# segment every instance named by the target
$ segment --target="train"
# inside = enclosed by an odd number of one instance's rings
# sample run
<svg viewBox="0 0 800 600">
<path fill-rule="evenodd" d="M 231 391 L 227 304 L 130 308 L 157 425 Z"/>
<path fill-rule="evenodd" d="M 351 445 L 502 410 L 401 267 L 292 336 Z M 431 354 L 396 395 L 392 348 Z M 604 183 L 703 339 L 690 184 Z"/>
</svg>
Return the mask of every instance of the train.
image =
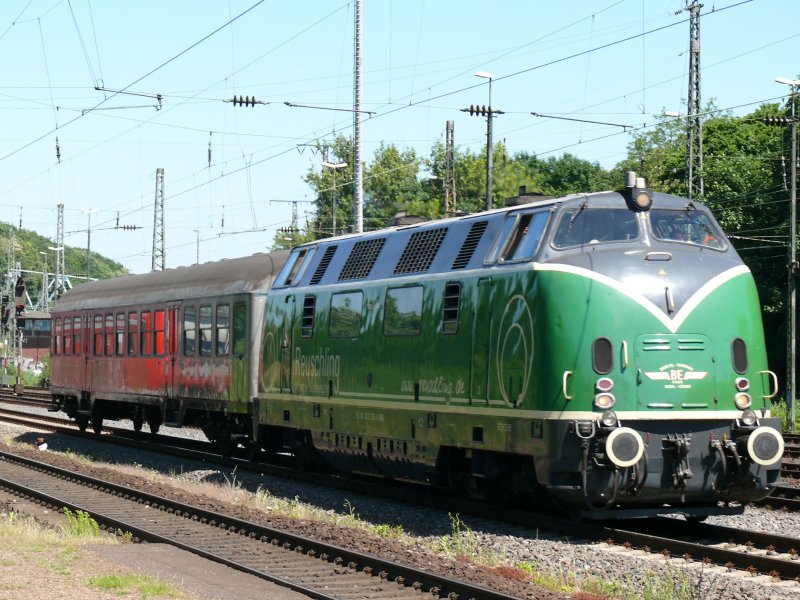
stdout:
<svg viewBox="0 0 800 600">
<path fill-rule="evenodd" d="M 253 454 L 293 456 L 299 469 L 317 463 L 338 471 L 421 484 L 466 497 L 536 506 L 555 506 L 580 518 L 601 519 L 680 514 L 693 519 L 742 512 L 744 504 L 766 497 L 779 480 L 784 445 L 780 420 L 769 412 L 779 382 L 768 366 L 759 300 L 753 277 L 705 204 L 655 191 L 630 172 L 621 190 L 553 197 L 521 192 L 500 209 L 312 241 L 292 249 L 83 284 L 62 295 L 54 309 L 51 384 L 53 406 L 99 432 L 105 419 L 132 419 L 134 428 L 198 425 L 222 452 L 245 447 Z"/>
</svg>

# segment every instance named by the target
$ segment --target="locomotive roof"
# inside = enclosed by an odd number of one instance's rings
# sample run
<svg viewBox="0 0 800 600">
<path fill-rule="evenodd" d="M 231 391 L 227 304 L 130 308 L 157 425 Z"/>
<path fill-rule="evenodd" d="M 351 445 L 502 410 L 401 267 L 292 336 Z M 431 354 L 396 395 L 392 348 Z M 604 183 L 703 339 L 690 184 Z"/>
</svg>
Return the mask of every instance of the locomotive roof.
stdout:
<svg viewBox="0 0 800 600">
<path fill-rule="evenodd" d="M 121 306 L 154 302 L 163 302 L 227 294 L 261 292 L 266 293 L 288 257 L 288 251 L 277 251 L 270 253 L 263 253 L 241 258 L 223 260 L 143 274 L 131 275 L 82 284 L 68 291 L 58 300 L 55 311 L 83 310 L 101 306 Z"/>
<path fill-rule="evenodd" d="M 445 273 L 486 267 L 499 264 L 497 260 L 486 262 L 509 214 L 529 213 L 538 209 L 555 210 L 575 207 L 630 209 L 624 193 L 618 191 L 575 194 L 558 198 L 535 196 L 520 196 L 521 203 L 472 214 L 317 240 L 294 248 L 295 253 L 309 252 L 308 263 L 296 275 L 276 282 L 276 287 L 310 286 L 390 278 L 425 273 Z M 706 207 L 698 202 L 663 193 L 653 193 L 652 209 L 680 210 L 695 209 L 706 212 Z"/>
</svg>

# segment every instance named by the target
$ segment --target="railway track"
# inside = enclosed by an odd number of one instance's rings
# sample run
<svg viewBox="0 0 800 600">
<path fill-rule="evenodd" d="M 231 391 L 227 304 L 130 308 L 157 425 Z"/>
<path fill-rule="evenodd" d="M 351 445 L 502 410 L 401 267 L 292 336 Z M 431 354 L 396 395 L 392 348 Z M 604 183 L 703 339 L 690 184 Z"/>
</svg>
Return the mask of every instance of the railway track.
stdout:
<svg viewBox="0 0 800 600">
<path fill-rule="evenodd" d="M 513 596 L 464 582 L 428 573 L 403 565 L 279 530 L 221 515 L 193 506 L 142 492 L 0 451 L 0 485 L 6 489 L 48 504 L 56 510 L 66 507 L 74 511 L 84 510 L 106 529 L 114 532 L 131 533 L 135 540 L 167 543 L 318 599 L 342 599 L 371 597 L 394 598 L 412 598 L 424 593 L 434 597 L 482 600 L 511 600 Z"/>
<path fill-rule="evenodd" d="M 800 579 L 800 540 L 756 532 L 683 521 L 669 518 L 601 525 L 581 523 L 527 511 L 503 510 L 503 521 L 537 530 L 547 529 L 577 538 L 604 541 L 617 548 L 659 553 L 668 557 L 679 557 L 709 565 L 726 566 L 756 573 L 769 574 L 782 579 Z M 118 436 L 99 436 L 78 432 L 75 426 L 58 418 L 35 416 L 33 421 L 27 419 L 32 415 L 17 414 L 13 418 L 20 424 L 42 423 L 46 426 L 102 441 L 134 445 L 138 448 L 171 453 L 198 460 L 212 461 L 241 469 L 254 467 L 254 463 L 242 459 L 224 458 L 214 454 L 210 444 L 166 436 L 149 436 L 122 429 L 106 428 Z M 328 475 L 298 472 L 289 468 L 256 463 L 256 469 L 260 472 L 387 497 L 395 501 L 404 501 L 441 509 L 441 502 L 424 493 L 389 485 L 385 482 L 352 481 Z M 449 497 L 446 504 L 449 511 L 492 521 L 497 520 L 497 508 L 459 498 Z M 780 487 L 772 497 L 764 501 L 764 505 L 791 510 L 800 510 L 800 489 Z"/>
</svg>

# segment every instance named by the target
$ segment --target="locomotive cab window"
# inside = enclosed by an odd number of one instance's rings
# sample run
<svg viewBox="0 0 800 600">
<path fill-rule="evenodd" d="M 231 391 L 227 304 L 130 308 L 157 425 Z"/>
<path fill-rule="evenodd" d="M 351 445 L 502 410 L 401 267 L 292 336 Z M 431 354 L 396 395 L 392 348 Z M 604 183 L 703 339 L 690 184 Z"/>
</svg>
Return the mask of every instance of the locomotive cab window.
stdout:
<svg viewBox="0 0 800 600">
<path fill-rule="evenodd" d="M 596 208 L 587 208 L 585 203 L 578 206 L 567 209 L 561 213 L 559 223 L 553 238 L 553 246 L 558 249 L 576 246 L 626 242 L 638 239 L 639 231 L 635 213 L 626 209 Z"/>
<path fill-rule="evenodd" d="M 316 247 L 310 248 L 303 248 L 293 251 L 276 279 L 275 287 L 284 287 L 297 284 L 308 265 L 312 260 Z"/>
<path fill-rule="evenodd" d="M 414 286 L 412 287 L 395 288 L 387 290 L 385 299 L 384 322 L 384 334 L 388 336 L 394 336 L 415 335 L 419 333 L 421 325 L 423 298 L 423 286 Z"/>
<path fill-rule="evenodd" d="M 486 261 L 488 263 L 530 260 L 536 252 L 549 216 L 549 211 L 538 211 L 526 213 L 516 213 L 508 217 L 496 242 Z"/>
<path fill-rule="evenodd" d="M 651 211 L 650 219 L 654 237 L 660 241 L 684 243 L 702 246 L 721 251 L 724 247 L 723 237 L 708 215 L 697 210 L 669 210 L 657 209 Z"/>
</svg>

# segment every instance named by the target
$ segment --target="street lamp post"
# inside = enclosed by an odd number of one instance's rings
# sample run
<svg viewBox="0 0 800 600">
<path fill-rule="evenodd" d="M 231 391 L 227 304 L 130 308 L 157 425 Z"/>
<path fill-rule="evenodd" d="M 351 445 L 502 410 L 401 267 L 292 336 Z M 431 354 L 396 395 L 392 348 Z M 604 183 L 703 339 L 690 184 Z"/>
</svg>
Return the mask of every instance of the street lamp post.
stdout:
<svg viewBox="0 0 800 600">
<path fill-rule="evenodd" d="M 493 115 L 491 101 L 491 93 L 493 74 L 481 71 L 477 71 L 475 76 L 482 78 L 488 79 L 488 104 L 487 127 L 487 148 L 486 171 L 486 204 L 487 210 L 492 210 L 492 173 L 493 153 L 492 130 Z"/>
<path fill-rule="evenodd" d="M 196 264 L 199 264 L 199 253 L 200 239 L 200 235 L 199 230 L 195 229 L 193 229 L 193 231 L 196 235 Z"/>
<path fill-rule="evenodd" d="M 333 183 L 332 206 L 332 236 L 336 237 L 336 205 L 337 199 L 336 176 L 336 169 L 343 168 L 348 166 L 346 162 L 332 163 L 323 160 L 322 167 L 331 169 L 333 173 Z"/>
<path fill-rule="evenodd" d="M 63 251 L 63 247 L 48 247 L 49 250 L 56 252 L 56 267 L 55 271 L 54 294 L 54 299 L 58 299 L 63 291 L 64 284 L 63 279 L 64 273 L 60 273 L 59 265 L 61 265 L 59 258 L 59 253 Z"/>
<path fill-rule="evenodd" d="M 90 251 L 91 233 L 91 215 L 99 212 L 99 209 L 91 208 L 81 208 L 80 211 L 88 214 L 88 218 L 87 235 L 87 244 L 86 267 L 86 274 L 87 282 L 90 278 L 91 250 Z"/>
<path fill-rule="evenodd" d="M 49 289 L 47 256 L 47 252 L 39 251 L 39 254 L 43 256 L 44 263 L 44 267 L 42 275 L 42 289 L 40 299 L 40 309 L 45 312 L 47 312 L 49 307 Z"/>
<path fill-rule="evenodd" d="M 795 105 L 795 96 L 800 85 L 800 80 L 792 80 L 779 76 L 775 81 L 782 84 L 790 86 L 791 119 L 790 123 L 791 145 L 791 153 L 790 223 L 789 255 L 788 276 L 788 297 L 787 326 L 788 344 L 786 393 L 789 427 L 791 431 L 795 431 L 796 341 L 796 277 L 798 269 L 796 254 L 797 231 L 796 227 L 797 181 L 796 177 L 797 167 L 797 123 Z"/>
</svg>

